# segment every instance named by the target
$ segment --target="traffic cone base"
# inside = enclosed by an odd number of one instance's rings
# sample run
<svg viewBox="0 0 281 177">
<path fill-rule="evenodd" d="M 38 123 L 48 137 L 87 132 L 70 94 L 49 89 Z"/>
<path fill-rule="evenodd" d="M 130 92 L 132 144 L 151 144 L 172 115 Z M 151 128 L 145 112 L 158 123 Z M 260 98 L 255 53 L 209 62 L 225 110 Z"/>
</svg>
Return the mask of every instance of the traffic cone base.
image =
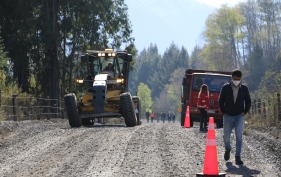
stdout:
<svg viewBox="0 0 281 177">
<path fill-rule="evenodd" d="M 226 174 L 225 173 L 221 173 L 213 175 L 208 175 L 201 173 L 197 173 L 196 176 L 199 177 L 223 177 L 221 176 L 225 177 Z"/>
</svg>

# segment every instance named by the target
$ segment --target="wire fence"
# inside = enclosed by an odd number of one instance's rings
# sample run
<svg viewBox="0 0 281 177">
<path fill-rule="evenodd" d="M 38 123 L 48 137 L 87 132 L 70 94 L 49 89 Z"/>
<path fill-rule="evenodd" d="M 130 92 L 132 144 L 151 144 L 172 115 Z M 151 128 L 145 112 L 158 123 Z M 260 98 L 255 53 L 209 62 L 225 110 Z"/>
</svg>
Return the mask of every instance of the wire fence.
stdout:
<svg viewBox="0 0 281 177">
<path fill-rule="evenodd" d="M 55 118 L 64 118 L 64 113 L 63 102 L 58 100 L 59 99 L 40 98 L 32 97 L 21 97 L 16 95 L 8 96 L 4 96 L 0 94 L 0 107 L 2 115 L 2 119 L 7 120 L 12 120 L 16 121 L 21 120 L 27 120 L 38 119 L 36 120 Z"/>
<path fill-rule="evenodd" d="M 252 97 L 252 104 L 249 116 L 250 119 L 257 120 L 263 120 L 259 123 L 263 124 L 272 125 L 277 125 L 281 123 L 281 98 L 280 96 L 281 94 L 278 92 L 275 93 L 270 95 L 256 95 Z"/>
<path fill-rule="evenodd" d="M 16 121 L 21 120 L 27 120 L 38 119 L 36 120 L 55 118 L 65 118 L 64 109 L 64 102 L 57 99 L 44 98 L 28 97 L 21 97 L 16 95 L 8 96 L 4 96 L 0 94 L 0 108 L 2 119 L 7 120 L 12 120 Z M 276 125 L 281 124 L 281 95 L 278 91 L 277 93 L 266 95 L 252 95 L 252 105 L 248 115 L 249 119 L 262 124 L 271 125 Z"/>
</svg>

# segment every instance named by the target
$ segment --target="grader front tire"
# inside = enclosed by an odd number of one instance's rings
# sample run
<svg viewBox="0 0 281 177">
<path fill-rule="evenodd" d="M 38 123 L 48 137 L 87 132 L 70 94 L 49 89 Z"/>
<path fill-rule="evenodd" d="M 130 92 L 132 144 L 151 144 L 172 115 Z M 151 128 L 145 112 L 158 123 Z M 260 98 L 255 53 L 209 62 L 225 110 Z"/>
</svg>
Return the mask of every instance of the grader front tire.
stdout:
<svg viewBox="0 0 281 177">
<path fill-rule="evenodd" d="M 135 113 L 134 106 L 131 95 L 128 92 L 126 93 L 121 94 L 120 100 L 121 104 L 122 114 L 124 118 L 126 126 L 129 127 L 133 127 L 137 125 L 137 119 Z"/>
<path fill-rule="evenodd" d="M 80 127 L 82 124 L 81 120 L 79 116 L 79 114 L 77 106 L 77 100 L 75 94 L 71 93 L 66 95 L 65 94 L 64 99 L 65 105 L 69 122 L 69 123 L 71 127 Z"/>
</svg>

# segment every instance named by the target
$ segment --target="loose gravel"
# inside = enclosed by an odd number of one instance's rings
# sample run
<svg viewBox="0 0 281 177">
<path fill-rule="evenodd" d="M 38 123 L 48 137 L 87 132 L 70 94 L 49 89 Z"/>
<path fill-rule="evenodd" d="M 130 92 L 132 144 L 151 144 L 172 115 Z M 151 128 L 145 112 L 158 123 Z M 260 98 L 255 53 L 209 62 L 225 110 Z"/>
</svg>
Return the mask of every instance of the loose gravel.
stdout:
<svg viewBox="0 0 281 177">
<path fill-rule="evenodd" d="M 206 144 L 206 133 L 200 133 L 197 125 L 192 128 L 182 128 L 178 123 L 143 123 L 143 125 L 129 128 L 124 125 L 95 125 L 90 127 L 70 128 L 67 120 L 63 119 L 52 119 L 43 121 L 29 121 L 13 122 L 5 121 L 0 124 L 0 176 L 22 176 L 26 177 L 35 176 L 56 176 L 60 177 L 65 176 L 142 176 L 196 176 L 196 173 L 201 173 L 203 169 Z M 232 150 L 230 160 L 226 163 L 223 158 L 224 150 L 222 138 L 222 129 L 216 129 L 217 151 L 219 171 L 229 177 L 236 176 L 256 176 L 281 177 L 281 140 L 275 138 L 266 132 L 251 130 L 244 136 L 242 160 L 244 161 L 244 165 L 235 165 L 234 160 L 235 149 Z M 232 144 L 235 148 L 235 138 L 233 134 L 232 139 Z"/>
</svg>

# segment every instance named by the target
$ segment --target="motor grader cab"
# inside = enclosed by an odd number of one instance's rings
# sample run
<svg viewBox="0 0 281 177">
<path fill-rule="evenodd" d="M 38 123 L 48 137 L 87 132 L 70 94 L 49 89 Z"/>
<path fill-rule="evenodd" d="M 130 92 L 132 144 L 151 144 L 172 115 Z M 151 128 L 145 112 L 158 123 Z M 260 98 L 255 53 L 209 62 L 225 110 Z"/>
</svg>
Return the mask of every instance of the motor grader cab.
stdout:
<svg viewBox="0 0 281 177">
<path fill-rule="evenodd" d="M 70 126 L 73 127 L 79 127 L 83 125 L 93 125 L 97 117 L 98 118 L 104 118 L 123 117 L 127 126 L 129 127 L 133 127 L 141 124 L 141 102 L 138 96 L 132 96 L 128 91 L 128 83 L 130 62 L 132 62 L 132 55 L 124 51 L 114 51 L 111 49 L 107 49 L 104 51 L 98 51 L 88 50 L 86 54 L 81 57 L 81 62 L 84 67 L 79 73 L 80 77 L 84 77 L 76 79 L 76 83 L 86 88 L 85 92 L 78 101 L 74 93 L 66 94 L 64 97 L 65 105 Z"/>
</svg>

